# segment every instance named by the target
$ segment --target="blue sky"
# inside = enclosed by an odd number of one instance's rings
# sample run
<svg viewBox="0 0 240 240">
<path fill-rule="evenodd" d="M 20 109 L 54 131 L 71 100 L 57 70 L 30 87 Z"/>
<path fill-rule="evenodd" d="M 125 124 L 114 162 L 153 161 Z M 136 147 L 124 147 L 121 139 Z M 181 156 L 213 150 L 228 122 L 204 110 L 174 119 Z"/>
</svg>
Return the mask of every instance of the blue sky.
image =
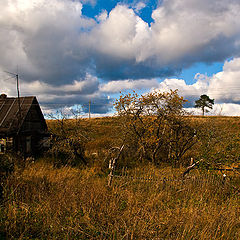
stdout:
<svg viewBox="0 0 240 240">
<path fill-rule="evenodd" d="M 178 77 L 182 79 L 185 79 L 186 82 L 190 84 L 193 84 L 197 81 L 194 78 L 196 74 L 196 73 L 200 73 L 210 76 L 214 75 L 216 73 L 221 72 L 224 64 L 223 62 L 218 62 L 209 64 L 203 63 L 198 63 L 188 68 L 182 70 L 181 74 Z"/>
<path fill-rule="evenodd" d="M 137 3 L 141 2 L 141 1 L 131 0 L 133 1 L 128 1 L 110 0 L 99 0 L 101 1 L 97 1 L 94 3 L 88 2 L 83 5 L 82 14 L 90 18 L 95 18 L 95 16 L 99 15 L 102 11 L 106 10 L 108 13 L 119 4 L 126 4 L 133 7 L 137 5 Z M 137 12 L 137 13 L 143 20 L 149 24 L 153 22 L 152 16 L 151 18 L 152 12 L 155 8 L 156 9 L 160 2 L 156 1 L 142 1 L 142 3 L 145 4 L 145 7 Z"/>
<path fill-rule="evenodd" d="M 189 100 L 188 108 L 192 107 L 196 99 L 202 94 L 206 94 L 215 99 L 215 107 L 211 114 L 240 115 L 240 81 L 240 4 L 239 0 L 163 0 L 159 1 L 141 0 L 124 0 L 120 1 L 110 0 L 36 0 L 30 1 L 20 0 L 0 2 L 1 11 L 0 26 L 0 90 L 11 96 L 16 96 L 16 87 L 14 81 L 3 71 L 18 72 L 21 78 L 21 95 L 36 95 L 45 113 L 49 113 L 57 109 L 70 109 L 74 106 L 82 106 L 83 110 L 88 111 L 88 101 L 92 101 L 92 112 L 97 116 L 107 115 L 112 112 L 112 101 L 118 96 L 120 91 L 124 92 L 135 90 L 142 94 L 155 90 L 166 91 L 173 89 L 178 89 L 180 94 Z"/>
</svg>

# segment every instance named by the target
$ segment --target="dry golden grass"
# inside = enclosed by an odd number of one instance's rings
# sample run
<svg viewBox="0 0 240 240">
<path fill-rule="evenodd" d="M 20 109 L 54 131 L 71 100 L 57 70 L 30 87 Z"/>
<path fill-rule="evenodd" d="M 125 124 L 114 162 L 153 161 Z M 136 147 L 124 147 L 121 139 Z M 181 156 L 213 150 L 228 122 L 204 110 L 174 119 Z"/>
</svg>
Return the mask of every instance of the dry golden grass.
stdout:
<svg viewBox="0 0 240 240">
<path fill-rule="evenodd" d="M 191 120 L 193 125 L 197 131 L 199 140 L 190 151 L 187 151 L 182 160 L 181 164 L 185 166 L 189 164 L 191 156 L 194 160 L 205 159 L 205 163 L 216 164 L 223 162 L 231 165 L 240 159 L 240 117 L 212 116 L 213 117 L 192 116 L 186 117 Z M 110 147 L 121 146 L 123 139 L 126 141 L 124 137 L 124 129 L 122 129 L 121 120 L 117 117 L 107 117 L 105 118 L 81 119 L 79 125 L 87 133 L 89 140 L 85 145 L 85 155 L 91 165 L 103 166 L 105 164 L 104 160 Z M 122 166 L 135 166 L 139 163 L 138 159 L 134 159 L 133 155 L 125 154 L 123 158 L 118 162 Z M 65 127 L 68 133 L 75 129 L 76 122 L 73 120 L 65 120 Z M 57 121 L 48 120 L 47 123 L 50 129 L 55 129 L 59 132 L 59 126 Z M 73 133 L 74 137 L 77 133 Z"/>
<path fill-rule="evenodd" d="M 45 162 L 37 162 L 29 165 L 23 171 L 17 170 L 6 180 L 4 188 L 5 201 L 1 207 L 1 230 L 2 238 L 13 239 L 225 239 L 240 239 L 240 195 L 231 186 L 239 186 L 239 178 L 228 179 L 224 185 L 220 176 L 201 172 L 194 170 L 190 175 L 198 177 L 194 180 L 168 182 L 164 185 L 160 182 L 154 183 L 119 179 L 115 179 L 111 188 L 107 187 L 107 176 L 97 168 L 91 168 L 81 169 L 66 167 L 55 169 L 52 165 Z M 170 178 L 179 179 L 182 173 L 181 169 L 164 168 L 160 169 L 151 166 L 147 166 L 142 174 L 145 175 L 149 172 L 159 178 L 165 176 Z"/>
<path fill-rule="evenodd" d="M 160 167 L 148 166 L 132 161 L 131 155 L 119 160 L 118 166 L 135 166 L 129 170 L 131 176 L 139 176 L 146 179 L 153 175 L 155 179 L 167 178 L 174 181 L 142 181 L 138 179 L 124 178 L 115 178 L 111 187 L 107 187 L 107 176 L 106 167 L 108 163 L 104 160 L 108 149 L 112 146 L 120 146 L 121 129 L 118 118 L 101 118 L 92 120 L 85 119 L 81 121 L 81 126 L 89 135 L 90 140 L 86 145 L 85 154 L 94 163 L 83 169 L 67 166 L 56 169 L 48 158 L 30 164 L 23 169 L 15 168 L 15 172 L 3 181 L 4 195 L 0 207 L 0 239 L 156 239 L 225 239 L 240 239 L 240 196 L 239 192 L 240 176 L 227 172 L 227 178 L 224 184 L 221 172 L 193 170 L 190 173 L 191 179 L 181 180 L 184 169 L 173 168 L 166 164 Z M 203 155 L 205 141 L 199 142 L 187 157 L 188 162 L 192 156 L 196 159 L 205 157 L 204 160 L 211 163 L 224 161 L 222 166 L 239 166 L 240 132 L 240 118 L 218 117 L 192 117 L 192 122 L 197 122 L 214 134 L 218 131 L 223 134 L 216 137 L 205 149 L 207 154 Z M 66 119 L 67 129 L 73 129 L 75 122 Z M 57 121 L 49 121 L 48 125 L 54 128 Z M 226 158 L 230 161 L 224 162 Z M 95 153 L 94 158 L 91 153 Z"/>
</svg>

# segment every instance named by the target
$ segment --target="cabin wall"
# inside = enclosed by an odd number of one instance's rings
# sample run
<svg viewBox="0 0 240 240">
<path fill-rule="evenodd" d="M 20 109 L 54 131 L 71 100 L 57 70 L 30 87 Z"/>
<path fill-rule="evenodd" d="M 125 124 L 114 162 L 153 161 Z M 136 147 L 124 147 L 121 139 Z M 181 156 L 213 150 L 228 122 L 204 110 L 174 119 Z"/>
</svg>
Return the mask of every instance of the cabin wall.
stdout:
<svg viewBox="0 0 240 240">
<path fill-rule="evenodd" d="M 20 136 L 15 136 L 14 139 L 13 149 L 15 152 L 19 152 L 23 154 L 24 156 L 28 156 L 35 155 L 37 150 L 36 145 L 37 144 L 35 140 L 37 138 L 31 135 L 18 135 Z"/>
<path fill-rule="evenodd" d="M 40 151 L 43 146 L 44 140 L 48 135 L 47 132 L 47 126 L 39 105 L 35 97 L 26 97 L 20 99 L 22 103 L 21 114 L 17 115 L 18 109 L 17 99 L 13 98 L 6 98 L 2 106 L 6 108 L 5 112 L 1 111 L 0 117 L 2 117 L 2 121 L 6 124 L 2 126 L 2 130 L 0 140 L 0 153 L 10 150 L 24 154 L 24 156 L 29 155 L 34 155 Z M 11 136 L 12 141 L 11 147 L 7 142 L 7 136 Z M 9 101 L 9 104 L 6 104 L 6 101 Z M 21 127 L 19 130 L 19 125 Z M 10 146 L 8 150 L 8 146 Z"/>
<path fill-rule="evenodd" d="M 42 113 L 39 113 L 39 106 L 33 105 L 32 105 L 27 115 L 21 128 L 21 132 L 36 132 L 34 131 L 41 132 L 46 132 L 47 130 L 46 124 L 44 118 L 40 118 L 42 117 L 38 115 Z"/>
<path fill-rule="evenodd" d="M 32 132 L 34 133 L 30 133 L 22 135 L 21 133 L 10 138 L 9 137 L 1 138 L 0 139 L 0 154 L 2 154 L 13 151 L 21 153 L 25 156 L 30 156 L 38 154 L 41 150 L 49 148 L 48 147 L 48 137 L 42 135 L 37 133 L 38 132 Z"/>
</svg>

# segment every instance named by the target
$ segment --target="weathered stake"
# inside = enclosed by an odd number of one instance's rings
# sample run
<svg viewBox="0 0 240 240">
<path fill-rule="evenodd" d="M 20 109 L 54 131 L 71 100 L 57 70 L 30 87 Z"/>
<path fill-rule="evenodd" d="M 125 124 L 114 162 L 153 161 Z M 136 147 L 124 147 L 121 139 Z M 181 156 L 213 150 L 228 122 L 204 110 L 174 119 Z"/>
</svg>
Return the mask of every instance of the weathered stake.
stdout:
<svg viewBox="0 0 240 240">
<path fill-rule="evenodd" d="M 114 158 L 111 158 L 109 162 L 109 168 L 111 169 L 109 174 L 108 177 L 108 186 L 111 186 L 114 174 L 115 166 L 116 168 L 116 163 L 119 158 L 124 147 L 124 145 L 122 145 L 121 148 L 117 148 L 119 151 L 118 155 Z"/>
</svg>

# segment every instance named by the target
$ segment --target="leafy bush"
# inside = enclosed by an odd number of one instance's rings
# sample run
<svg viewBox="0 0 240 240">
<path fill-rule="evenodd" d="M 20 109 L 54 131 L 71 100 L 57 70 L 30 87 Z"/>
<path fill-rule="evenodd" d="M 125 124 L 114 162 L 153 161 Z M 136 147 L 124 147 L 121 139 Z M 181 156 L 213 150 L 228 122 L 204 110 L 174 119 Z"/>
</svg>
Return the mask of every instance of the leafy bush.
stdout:
<svg viewBox="0 0 240 240">
<path fill-rule="evenodd" d="M 157 92 L 153 92 L 145 95 L 139 96 L 136 93 L 123 95 L 116 101 L 115 106 L 119 116 L 123 125 L 124 136 L 124 140 L 134 153 L 135 157 L 136 158 L 141 161 L 146 160 L 150 161 L 155 164 L 165 161 L 171 162 L 174 166 L 179 165 L 184 155 L 196 142 L 195 136 L 196 132 L 189 122 L 186 118 L 187 113 L 183 110 L 183 104 L 187 101 L 178 95 L 177 91 L 164 92 L 166 93 Z"/>
</svg>

